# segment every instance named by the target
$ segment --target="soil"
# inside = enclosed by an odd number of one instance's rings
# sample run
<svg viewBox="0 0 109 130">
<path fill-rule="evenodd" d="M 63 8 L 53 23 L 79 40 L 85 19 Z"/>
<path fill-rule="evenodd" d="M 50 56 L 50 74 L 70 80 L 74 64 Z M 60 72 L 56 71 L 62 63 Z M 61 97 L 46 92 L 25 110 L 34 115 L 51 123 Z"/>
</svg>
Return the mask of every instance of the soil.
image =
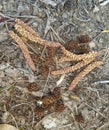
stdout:
<svg viewBox="0 0 109 130">
<path fill-rule="evenodd" d="M 108 0 L 83 0 L 85 1 L 79 0 L 24 0 L 20 1 L 12 0 L 0 0 L 0 68 L 0 124 L 4 123 L 9 124 L 15 126 L 20 130 L 47 130 L 45 129 L 54 130 L 109 130 L 109 81 L 108 77 L 109 73 L 109 58 L 108 54 L 109 34 L 109 12 L 109 5 Z M 54 61 L 62 56 L 60 48 L 56 49 L 42 46 L 38 44 L 28 41 L 26 44 L 38 71 L 34 72 L 32 71 L 25 59 L 22 52 L 17 44 L 9 37 L 7 29 L 14 30 L 13 26 L 15 18 L 19 18 L 31 27 L 43 38 L 47 40 L 59 42 L 64 46 L 68 48 L 75 53 L 87 53 L 90 51 L 101 51 L 100 55 L 98 57 L 99 60 L 103 60 L 104 64 L 96 69 L 92 71 L 79 82 L 75 89 L 70 91 L 68 88 L 74 78 L 82 69 L 77 70 L 77 71 L 60 76 L 54 76 L 50 74 L 50 71 L 66 67 L 75 63 L 65 63 L 58 65 Z M 58 86 L 61 90 L 61 99 L 55 101 L 60 107 L 58 112 L 54 111 L 53 104 L 52 105 L 52 110 L 51 110 L 45 114 L 40 113 L 39 116 L 36 112 L 36 106 L 40 98 L 52 94 L 54 89 L 60 81 L 60 83 Z M 82 49 L 78 47 L 78 43 L 82 34 L 89 37 L 88 41 Z M 52 122 L 47 126 L 45 125 L 48 120 Z M 31 88 L 30 83 L 34 83 Z M 71 43 L 74 43 L 72 48 Z M 53 127 L 53 121 L 55 124 Z"/>
</svg>

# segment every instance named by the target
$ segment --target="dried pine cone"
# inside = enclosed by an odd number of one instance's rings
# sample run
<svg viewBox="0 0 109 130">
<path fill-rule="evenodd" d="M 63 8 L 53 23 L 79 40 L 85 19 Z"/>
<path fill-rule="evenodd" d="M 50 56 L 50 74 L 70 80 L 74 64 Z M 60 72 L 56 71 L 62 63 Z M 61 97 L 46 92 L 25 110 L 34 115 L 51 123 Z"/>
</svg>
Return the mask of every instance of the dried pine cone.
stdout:
<svg viewBox="0 0 109 130">
<path fill-rule="evenodd" d="M 66 48 L 67 50 L 72 52 L 73 51 L 76 49 L 78 49 L 79 42 L 75 41 L 72 41 L 66 44 Z"/>
<path fill-rule="evenodd" d="M 51 104 L 47 106 L 46 109 L 46 113 L 50 113 L 54 112 L 54 104 Z"/>
<path fill-rule="evenodd" d="M 53 94 L 56 99 L 58 99 L 62 96 L 61 95 L 60 87 L 55 87 L 53 91 Z"/>
<path fill-rule="evenodd" d="M 60 112 L 64 111 L 65 108 L 64 103 L 62 99 L 61 99 L 57 100 L 57 102 L 55 104 L 55 112 L 62 113 Z"/>
<path fill-rule="evenodd" d="M 42 77 L 40 78 L 45 79 L 46 79 L 49 73 L 49 69 L 48 65 L 45 64 L 47 63 L 43 63 L 43 61 L 39 69 Z"/>
<path fill-rule="evenodd" d="M 76 121 L 80 123 L 84 123 L 84 119 L 82 115 L 80 113 L 79 115 L 75 115 L 75 117 Z"/>
<path fill-rule="evenodd" d="M 79 43 L 87 43 L 91 41 L 91 40 L 88 35 L 81 35 L 78 39 Z"/>
<path fill-rule="evenodd" d="M 55 103 L 56 99 L 55 100 L 54 96 L 50 95 L 51 96 L 43 96 L 41 101 L 43 102 L 43 107 L 48 107 L 50 105 Z"/>
<path fill-rule="evenodd" d="M 38 91 L 39 89 L 39 88 L 35 82 L 31 83 L 29 83 L 27 87 L 28 91 L 32 92 L 33 91 Z"/>
<path fill-rule="evenodd" d="M 45 112 L 44 108 L 43 108 L 36 106 L 35 111 L 36 116 L 39 118 L 41 118 L 45 116 Z"/>
</svg>

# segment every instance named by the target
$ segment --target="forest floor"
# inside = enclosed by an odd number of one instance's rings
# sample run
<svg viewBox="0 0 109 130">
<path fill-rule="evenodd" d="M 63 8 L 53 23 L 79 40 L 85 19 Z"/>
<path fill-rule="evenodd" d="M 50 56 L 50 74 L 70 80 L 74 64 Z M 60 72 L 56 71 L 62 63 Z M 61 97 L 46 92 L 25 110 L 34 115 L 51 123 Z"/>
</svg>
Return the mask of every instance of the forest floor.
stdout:
<svg viewBox="0 0 109 130">
<path fill-rule="evenodd" d="M 106 1 L 100 0 L 62 0 L 24 0 L 20 1 L 10 0 L 4 1 L 0 0 L 0 124 L 10 124 L 16 127 L 20 130 L 88 130 L 109 130 L 109 71 L 109 56 L 108 52 L 109 46 L 109 31 L 103 31 L 105 30 L 109 30 L 109 3 L 105 0 Z M 101 52 L 98 59 L 103 60 L 103 65 L 93 70 L 79 82 L 77 86 L 72 90 L 68 90 L 69 87 L 72 81 L 75 77 L 82 69 L 59 76 L 54 76 L 50 74 L 50 70 L 54 70 L 75 64 L 73 62 L 67 63 L 63 63 L 59 65 L 54 62 L 54 59 L 61 57 L 60 49 L 55 50 L 54 48 L 46 47 L 39 45 L 35 43 L 27 42 L 26 44 L 32 57 L 37 69 L 36 72 L 33 72 L 26 61 L 17 43 L 10 38 L 6 26 L 6 24 L 9 30 L 14 30 L 13 25 L 16 18 L 20 19 L 30 26 L 39 34 L 41 38 L 52 41 L 60 42 L 64 46 L 71 51 L 76 53 L 85 53 L 85 51 L 99 51 Z M 58 105 L 61 106 L 58 113 L 54 109 L 49 112 L 42 113 L 36 110 L 36 104 L 40 105 L 39 98 L 45 95 L 49 96 L 57 85 L 61 90 L 61 96 L 63 102 L 59 102 Z M 83 47 L 81 52 L 81 49 L 77 47 L 77 41 L 84 35 L 90 38 L 89 42 L 84 45 L 88 47 Z M 72 48 L 71 43 L 75 43 Z M 62 105 L 64 101 L 64 110 Z M 34 83 L 31 88 L 31 83 Z"/>
</svg>

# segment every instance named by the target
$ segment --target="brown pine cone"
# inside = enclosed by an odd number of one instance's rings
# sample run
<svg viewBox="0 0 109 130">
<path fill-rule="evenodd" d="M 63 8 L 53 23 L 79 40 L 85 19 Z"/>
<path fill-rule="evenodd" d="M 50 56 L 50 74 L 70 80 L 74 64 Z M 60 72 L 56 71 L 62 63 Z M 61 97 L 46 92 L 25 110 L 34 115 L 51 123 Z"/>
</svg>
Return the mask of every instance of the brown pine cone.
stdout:
<svg viewBox="0 0 109 130">
<path fill-rule="evenodd" d="M 55 100 L 54 96 L 50 95 L 51 96 L 44 96 L 42 97 L 43 107 L 45 108 L 49 106 L 50 105 L 54 104 L 56 102 L 56 98 Z"/>
<path fill-rule="evenodd" d="M 87 43 L 91 41 L 91 40 L 88 35 L 81 35 L 78 39 L 79 43 Z"/>
<path fill-rule="evenodd" d="M 36 106 L 35 111 L 36 117 L 41 118 L 45 116 L 45 109 L 41 107 Z"/>
<path fill-rule="evenodd" d="M 55 104 L 55 112 L 56 112 L 60 113 L 64 111 L 65 108 L 64 103 L 62 99 L 61 99 L 57 100 L 57 102 Z"/>
<path fill-rule="evenodd" d="M 76 115 L 75 116 L 76 121 L 80 123 L 84 123 L 84 117 L 80 114 Z"/>
<path fill-rule="evenodd" d="M 55 87 L 53 91 L 53 96 L 57 99 L 59 99 L 61 96 L 61 92 L 60 87 Z"/>
<path fill-rule="evenodd" d="M 31 83 L 29 83 L 27 87 L 27 88 L 29 92 L 38 91 L 39 89 L 39 88 L 35 82 Z"/>
</svg>

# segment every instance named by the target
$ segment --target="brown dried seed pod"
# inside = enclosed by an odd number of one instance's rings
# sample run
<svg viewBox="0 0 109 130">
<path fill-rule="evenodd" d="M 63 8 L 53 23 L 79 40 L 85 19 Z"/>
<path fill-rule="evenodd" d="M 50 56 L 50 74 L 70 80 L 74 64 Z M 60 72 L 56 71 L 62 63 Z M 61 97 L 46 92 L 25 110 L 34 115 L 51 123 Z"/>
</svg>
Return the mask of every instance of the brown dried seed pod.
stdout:
<svg viewBox="0 0 109 130">
<path fill-rule="evenodd" d="M 64 103 L 62 99 L 61 99 L 57 100 L 57 102 L 55 104 L 55 112 L 56 112 L 60 113 L 64 111 L 65 108 Z"/>
<path fill-rule="evenodd" d="M 91 41 L 91 40 L 88 35 L 82 35 L 79 37 L 78 38 L 79 43 L 87 43 Z"/>
<path fill-rule="evenodd" d="M 61 92 L 60 87 L 55 87 L 52 93 L 56 99 L 62 98 L 61 97 Z"/>
<path fill-rule="evenodd" d="M 21 25 L 15 24 L 15 26 L 14 26 L 17 31 L 18 32 L 23 36 L 27 38 L 33 42 L 38 43 L 45 46 L 45 45 L 48 46 L 53 47 L 57 47 L 61 46 L 60 43 L 56 42 L 48 41 L 39 37 L 39 36 L 32 35 L 32 34 L 23 28 L 22 27 Z"/>
<path fill-rule="evenodd" d="M 27 87 L 28 91 L 33 92 L 34 91 L 38 91 L 39 89 L 39 88 L 35 82 L 31 83 L 29 83 Z"/>
<path fill-rule="evenodd" d="M 80 113 L 79 115 L 75 115 L 75 117 L 76 121 L 80 123 L 84 123 L 84 119 L 82 115 Z"/>
<path fill-rule="evenodd" d="M 96 57 L 98 54 L 98 52 L 93 51 L 86 54 L 78 54 L 78 55 L 71 52 L 67 50 L 66 50 L 64 46 L 61 46 L 62 52 L 67 56 L 72 58 L 72 61 L 78 61 L 92 58 Z"/>
<path fill-rule="evenodd" d="M 54 75 L 65 74 L 71 72 L 72 72 L 83 67 L 93 61 L 95 58 L 90 58 L 92 59 L 86 59 L 88 60 L 81 61 L 75 65 L 61 69 L 59 70 L 53 71 L 50 73 Z"/>
<path fill-rule="evenodd" d="M 79 42 L 77 41 L 71 41 L 67 43 L 65 47 L 68 51 L 72 51 L 78 48 L 79 44 Z"/>
<path fill-rule="evenodd" d="M 50 95 L 51 96 L 46 96 L 42 97 L 43 106 L 46 107 L 51 104 L 54 104 L 56 99 L 55 100 L 54 96 Z"/>
<path fill-rule="evenodd" d="M 33 61 L 32 60 L 32 59 L 26 46 L 22 39 L 16 34 L 12 31 L 9 31 L 8 33 L 11 38 L 18 44 L 23 53 L 25 58 L 27 61 L 27 62 L 33 71 L 37 70 L 36 69 L 36 68 Z"/>
<path fill-rule="evenodd" d="M 49 66 L 44 63 L 43 62 L 39 69 L 41 74 L 41 78 L 44 79 L 46 79 L 47 75 L 48 77 L 49 71 Z"/>
<path fill-rule="evenodd" d="M 80 54 L 89 53 L 89 49 L 88 44 L 86 44 L 82 43 L 84 44 L 81 43 L 80 45 L 79 41 L 71 41 L 67 43 L 65 47 L 67 50 L 76 54 Z M 86 42 L 85 39 L 84 42 Z M 86 40 L 88 40 L 87 38 Z M 87 46 L 86 47 L 86 45 L 87 45 Z"/>
<path fill-rule="evenodd" d="M 39 118 L 41 118 L 45 116 L 45 112 L 44 108 L 43 108 L 36 106 L 35 111 L 36 116 Z"/>
<path fill-rule="evenodd" d="M 74 89 L 80 80 L 85 76 L 91 71 L 97 67 L 98 67 L 104 63 L 101 61 L 97 61 L 95 62 L 94 62 L 90 64 L 81 72 L 75 77 L 70 86 L 69 89 L 70 90 Z"/>
<path fill-rule="evenodd" d="M 21 28 L 23 28 L 29 32 L 33 35 L 40 37 L 38 33 L 34 31 L 34 30 L 21 20 L 19 19 L 17 19 L 15 20 L 16 24 L 17 24 L 21 26 L 23 27 Z"/>
<path fill-rule="evenodd" d="M 51 104 L 46 107 L 46 112 L 47 114 L 50 113 L 54 112 L 54 104 Z"/>
</svg>

